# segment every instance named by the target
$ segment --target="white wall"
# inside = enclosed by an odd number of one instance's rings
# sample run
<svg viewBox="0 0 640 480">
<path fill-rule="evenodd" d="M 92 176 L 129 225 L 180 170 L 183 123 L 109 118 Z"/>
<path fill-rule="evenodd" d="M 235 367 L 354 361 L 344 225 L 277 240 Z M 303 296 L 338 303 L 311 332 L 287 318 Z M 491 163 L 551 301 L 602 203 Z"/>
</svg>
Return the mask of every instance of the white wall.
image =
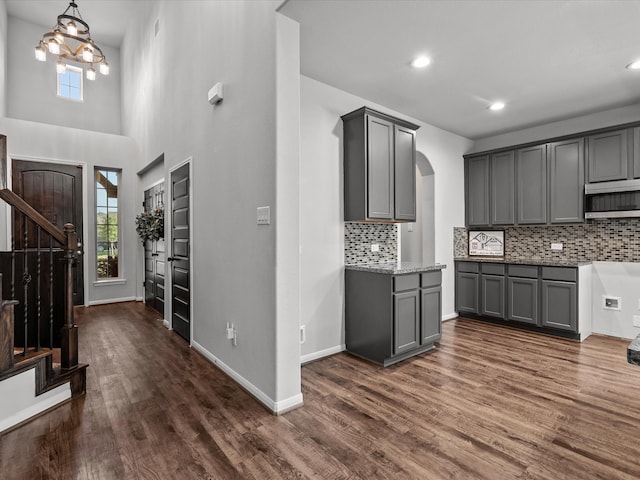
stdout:
<svg viewBox="0 0 640 480">
<path fill-rule="evenodd" d="M 116 299 L 134 299 L 136 285 L 140 281 L 135 267 L 137 239 L 134 222 L 136 149 L 133 140 L 125 137 L 7 118 L 1 118 L 0 123 L 0 131 L 7 136 L 7 146 L 9 161 L 13 158 L 49 162 L 63 161 L 84 164 L 88 185 L 83 185 L 84 203 L 84 232 L 82 236 L 85 244 L 85 286 L 88 281 L 88 289 L 85 289 L 85 301 L 90 304 Z M 119 191 L 119 199 L 121 227 L 120 260 L 120 277 L 126 279 L 126 283 L 118 285 L 94 286 L 95 274 L 95 249 L 88 245 L 95 245 L 95 201 L 93 175 L 94 167 L 122 168 L 122 181 Z M 7 208 L 3 203 L 0 207 L 0 231 L 7 232 Z M 0 236 L 0 250 L 8 250 L 7 235 Z"/>
<path fill-rule="evenodd" d="M 78 102 L 57 97 L 56 89 L 57 77 L 54 60 L 50 54 L 46 62 L 38 62 L 34 56 L 34 48 L 44 32 L 50 29 L 52 25 L 40 26 L 9 15 L 8 24 L 8 49 L 7 84 L 8 92 L 6 117 L 115 134 L 120 134 L 120 57 L 118 49 L 101 45 L 111 68 L 111 75 L 105 76 L 98 73 L 95 81 L 84 80 L 84 101 Z"/>
<path fill-rule="evenodd" d="M 123 132 L 137 140 L 140 150 L 139 169 L 161 153 L 165 154 L 165 178 L 169 179 L 168 170 L 188 157 L 193 159 L 192 193 L 193 197 L 192 252 L 194 267 L 192 274 L 193 343 L 271 407 L 275 409 L 300 393 L 299 372 L 293 374 L 276 364 L 277 351 L 292 351 L 297 358 L 300 346 L 285 332 L 287 320 L 276 316 L 276 234 L 279 209 L 276 199 L 276 131 L 276 1 L 189 1 L 173 2 L 155 1 L 146 20 L 128 32 L 121 49 L 123 76 Z M 207 100 L 207 91 L 217 82 L 224 82 L 225 99 L 213 107 Z M 256 225 L 256 208 L 260 206 L 272 206 L 272 225 Z M 232 322 L 237 328 L 238 344 L 235 348 L 225 336 L 226 322 Z M 154 36 L 155 20 L 159 22 L 159 34 Z M 297 339 L 297 325 L 291 327 Z"/>
<path fill-rule="evenodd" d="M 593 266 L 592 289 L 592 308 L 593 332 L 613 336 L 631 339 L 640 334 L 640 328 L 633 327 L 633 315 L 640 315 L 640 264 L 634 263 L 610 262 L 594 262 Z M 604 310 L 602 300 L 603 295 L 622 297 L 622 307 L 620 311 Z"/>
<path fill-rule="evenodd" d="M 640 121 L 640 103 L 601 112 L 550 123 L 503 134 L 476 140 L 472 149 L 467 153 L 478 152 L 552 138 L 627 123 Z"/>
<path fill-rule="evenodd" d="M 417 134 L 417 150 L 427 158 L 435 173 L 435 262 L 448 264 L 443 273 L 443 316 L 450 319 L 454 315 L 453 227 L 464 224 L 463 160 L 462 155 L 471 148 L 471 141 L 406 116 L 307 77 L 301 75 L 301 151 L 300 170 L 301 280 L 301 325 L 306 325 L 307 341 L 302 346 L 302 360 L 306 361 L 339 350 L 344 343 L 344 267 L 342 151 L 342 125 L 340 116 L 365 105 L 408 120 L 421 126 Z"/>
<path fill-rule="evenodd" d="M 7 77 L 7 24 L 8 20 L 5 0 L 0 0 L 0 117 L 6 116 L 6 109 L 7 93 L 6 89 Z"/>
</svg>

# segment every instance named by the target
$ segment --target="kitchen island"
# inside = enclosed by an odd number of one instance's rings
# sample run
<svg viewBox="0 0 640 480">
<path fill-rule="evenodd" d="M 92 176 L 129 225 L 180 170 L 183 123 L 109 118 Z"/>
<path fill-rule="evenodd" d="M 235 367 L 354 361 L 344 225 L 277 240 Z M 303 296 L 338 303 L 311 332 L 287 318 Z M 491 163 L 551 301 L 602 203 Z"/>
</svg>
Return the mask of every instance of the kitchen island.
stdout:
<svg viewBox="0 0 640 480">
<path fill-rule="evenodd" d="M 435 342 L 441 338 L 441 270 L 447 266 L 438 264 L 433 265 L 411 262 L 394 262 L 381 264 L 349 265 L 345 266 L 345 336 L 347 352 L 382 365 L 387 366 L 435 348 Z"/>
</svg>

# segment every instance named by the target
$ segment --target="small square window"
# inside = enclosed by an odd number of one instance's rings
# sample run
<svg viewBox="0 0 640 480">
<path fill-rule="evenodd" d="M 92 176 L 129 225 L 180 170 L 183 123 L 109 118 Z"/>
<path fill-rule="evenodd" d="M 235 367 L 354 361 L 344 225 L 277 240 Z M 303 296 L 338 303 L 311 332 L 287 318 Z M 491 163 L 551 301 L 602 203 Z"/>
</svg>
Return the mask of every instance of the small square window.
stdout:
<svg viewBox="0 0 640 480">
<path fill-rule="evenodd" d="M 83 101 L 83 82 L 82 69 L 74 66 L 67 65 L 64 72 L 57 75 L 57 95 L 60 97 L 78 101 Z"/>
</svg>

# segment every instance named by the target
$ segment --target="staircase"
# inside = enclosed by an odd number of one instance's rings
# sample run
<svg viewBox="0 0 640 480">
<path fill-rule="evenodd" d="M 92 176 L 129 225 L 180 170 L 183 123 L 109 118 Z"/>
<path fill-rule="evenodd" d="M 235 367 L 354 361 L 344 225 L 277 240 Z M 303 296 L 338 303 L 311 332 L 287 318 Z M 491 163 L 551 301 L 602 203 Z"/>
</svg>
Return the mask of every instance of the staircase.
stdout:
<svg viewBox="0 0 640 480">
<path fill-rule="evenodd" d="M 17 248 L 13 237 L 10 252 L 0 252 L 0 433 L 13 428 L 77 396 L 84 395 L 86 387 L 86 365 L 78 363 L 78 329 L 74 322 L 73 301 L 73 265 L 78 247 L 76 232 L 73 224 L 66 224 L 63 232 L 9 189 L 1 188 L 0 199 L 10 205 L 14 222 L 21 225 L 22 237 Z M 20 311 L 21 320 L 17 322 L 16 308 Z M 0 174 L 7 171 L 0 164 Z"/>
</svg>

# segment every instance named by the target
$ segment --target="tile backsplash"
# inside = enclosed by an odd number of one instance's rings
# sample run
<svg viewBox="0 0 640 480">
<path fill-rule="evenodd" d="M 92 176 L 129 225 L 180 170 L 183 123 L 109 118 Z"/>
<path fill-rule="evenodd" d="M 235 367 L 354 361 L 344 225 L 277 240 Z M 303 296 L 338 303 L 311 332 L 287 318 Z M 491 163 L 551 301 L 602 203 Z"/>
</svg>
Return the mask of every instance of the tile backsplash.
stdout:
<svg viewBox="0 0 640 480">
<path fill-rule="evenodd" d="M 364 223 L 352 222 L 345 222 L 344 227 L 345 253 L 345 265 L 354 265 L 376 263 L 397 262 L 398 225 L 394 224 Z M 379 244 L 379 252 L 371 252 L 371 244 Z"/>
<path fill-rule="evenodd" d="M 640 262 L 640 219 L 632 218 L 630 219 L 614 219 L 592 220 L 585 224 L 550 226 L 527 226 L 505 227 L 505 259 L 510 260 L 527 259 L 556 261 L 601 261 L 624 262 Z M 468 256 L 468 230 L 463 227 L 454 227 L 454 257 L 464 257 Z M 551 250 L 551 243 L 563 243 L 563 251 Z"/>
</svg>

